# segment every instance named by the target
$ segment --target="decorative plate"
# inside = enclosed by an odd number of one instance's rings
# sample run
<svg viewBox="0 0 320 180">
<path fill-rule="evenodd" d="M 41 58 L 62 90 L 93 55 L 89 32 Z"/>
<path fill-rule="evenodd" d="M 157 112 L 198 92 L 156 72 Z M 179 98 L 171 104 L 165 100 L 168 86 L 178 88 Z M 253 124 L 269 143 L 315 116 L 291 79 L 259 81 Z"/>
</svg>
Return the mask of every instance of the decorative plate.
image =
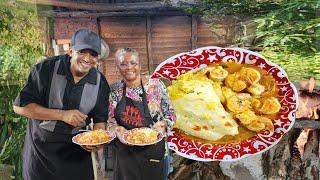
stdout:
<svg viewBox="0 0 320 180">
<path fill-rule="evenodd" d="M 130 145 L 141 146 L 145 146 L 155 144 L 161 141 L 163 138 L 164 137 L 162 133 L 150 128 L 143 127 L 141 128 L 135 128 L 126 132 L 123 136 L 123 140 Z M 140 143 L 136 143 L 128 141 L 128 136 L 132 135 L 139 131 L 150 131 L 148 130 L 156 131 L 154 132 L 158 133 L 157 138 L 156 140 L 150 142 Z"/>
<path fill-rule="evenodd" d="M 263 152 L 269 149 L 280 141 L 281 137 L 292 128 L 295 120 L 295 112 L 298 106 L 298 94 L 294 85 L 289 81 L 286 73 L 282 68 L 275 64 L 268 61 L 260 55 L 251 51 L 239 48 L 223 48 L 211 46 L 207 47 L 203 47 L 192 51 L 179 54 L 169 58 L 159 65 L 152 76 L 152 78 L 164 78 L 170 80 L 170 81 L 175 79 L 180 75 L 185 73 L 190 70 L 194 71 L 200 68 L 206 67 L 208 64 L 215 63 L 226 62 L 230 61 L 243 64 L 251 64 L 267 71 L 267 73 L 273 76 L 279 89 L 278 98 L 281 104 L 281 110 L 279 111 L 274 119 L 274 126 L 275 130 L 272 134 L 268 131 L 264 131 L 248 139 L 236 144 L 215 144 L 205 143 L 195 140 L 186 139 L 177 131 L 173 129 L 168 136 L 167 141 L 170 148 L 183 157 L 199 161 L 235 161 L 251 155 L 255 155 Z"/>
<path fill-rule="evenodd" d="M 116 135 L 104 130 L 98 133 L 106 133 L 103 135 L 107 135 L 109 138 L 98 142 L 90 143 L 82 143 L 80 139 L 84 136 L 89 134 L 87 133 L 90 133 L 94 131 L 89 131 L 78 134 L 72 138 L 72 142 L 79 145 L 85 145 L 92 146 L 105 144 L 111 142 L 114 138 L 115 140 Z"/>
</svg>

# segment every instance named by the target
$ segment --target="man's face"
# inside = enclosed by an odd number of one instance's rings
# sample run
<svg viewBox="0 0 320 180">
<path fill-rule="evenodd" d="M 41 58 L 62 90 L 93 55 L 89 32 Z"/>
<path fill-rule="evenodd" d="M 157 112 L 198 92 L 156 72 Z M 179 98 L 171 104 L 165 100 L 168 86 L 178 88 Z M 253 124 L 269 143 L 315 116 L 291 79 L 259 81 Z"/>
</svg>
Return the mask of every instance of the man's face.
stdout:
<svg viewBox="0 0 320 180">
<path fill-rule="evenodd" d="M 122 59 L 118 59 L 117 65 L 119 69 L 121 74 L 125 80 L 129 81 L 133 81 L 137 79 L 139 77 L 141 68 L 140 66 L 139 59 L 131 53 L 125 53 Z"/>
<path fill-rule="evenodd" d="M 90 70 L 92 68 L 96 67 L 98 62 L 98 53 L 95 52 L 89 49 L 82 49 L 84 50 L 77 51 L 73 51 L 71 55 L 72 59 L 71 60 L 71 72 L 75 75 L 79 77 L 82 77 L 86 75 Z"/>
</svg>

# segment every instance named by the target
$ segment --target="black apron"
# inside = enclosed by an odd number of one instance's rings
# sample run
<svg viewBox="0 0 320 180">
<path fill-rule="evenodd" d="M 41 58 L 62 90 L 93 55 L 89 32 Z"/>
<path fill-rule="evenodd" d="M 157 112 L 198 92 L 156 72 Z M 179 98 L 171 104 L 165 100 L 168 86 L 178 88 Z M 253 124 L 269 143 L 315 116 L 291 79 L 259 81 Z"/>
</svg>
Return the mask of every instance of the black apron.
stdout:
<svg viewBox="0 0 320 180">
<path fill-rule="evenodd" d="M 122 144 L 119 140 L 115 140 L 115 155 L 116 153 L 115 162 L 115 179 L 118 180 L 164 180 L 164 175 L 163 171 L 164 165 L 165 141 L 163 140 L 156 144 L 147 146 L 129 146 Z M 135 101 L 130 98 L 126 97 L 126 86 L 124 82 L 123 93 L 122 99 L 118 103 L 115 110 L 115 118 L 118 124 L 124 127 L 129 130 L 134 128 L 141 127 L 148 127 L 154 123 L 156 119 L 151 117 L 148 107 L 147 102 L 146 94 L 141 81 L 142 92 L 142 103 L 138 101 Z"/>
<path fill-rule="evenodd" d="M 36 120 L 29 120 L 30 126 L 28 126 L 24 150 L 23 153 L 24 158 L 23 159 L 23 176 L 25 180 L 92 180 L 94 179 L 92 166 L 91 153 L 86 151 L 78 145 L 71 142 L 72 135 L 62 134 L 53 133 L 34 126 L 36 126 Z M 38 129 L 35 131 L 31 132 L 30 128 Z"/>
</svg>

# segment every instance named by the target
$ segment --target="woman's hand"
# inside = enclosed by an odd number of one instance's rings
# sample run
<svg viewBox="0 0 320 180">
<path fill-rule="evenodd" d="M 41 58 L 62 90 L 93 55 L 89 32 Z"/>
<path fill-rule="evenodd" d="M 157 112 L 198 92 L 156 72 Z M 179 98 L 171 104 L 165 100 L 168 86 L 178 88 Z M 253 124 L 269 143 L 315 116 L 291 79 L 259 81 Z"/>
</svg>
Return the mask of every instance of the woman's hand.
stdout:
<svg viewBox="0 0 320 180">
<path fill-rule="evenodd" d="M 164 121 L 160 121 L 156 122 L 153 126 L 153 128 L 160 132 L 162 132 L 164 135 L 166 133 L 167 127 L 167 123 Z"/>
<path fill-rule="evenodd" d="M 121 143 L 122 143 L 126 145 L 130 146 L 123 138 L 124 133 L 127 132 L 127 128 L 126 130 L 123 126 L 117 126 L 116 129 L 116 133 L 117 137 Z"/>
</svg>

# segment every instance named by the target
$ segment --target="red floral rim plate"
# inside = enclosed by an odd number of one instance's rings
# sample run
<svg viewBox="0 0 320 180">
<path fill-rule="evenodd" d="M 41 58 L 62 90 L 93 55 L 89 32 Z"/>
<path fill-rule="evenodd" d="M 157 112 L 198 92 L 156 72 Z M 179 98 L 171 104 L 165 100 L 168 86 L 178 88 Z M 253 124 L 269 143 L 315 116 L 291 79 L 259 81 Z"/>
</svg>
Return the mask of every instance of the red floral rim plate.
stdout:
<svg viewBox="0 0 320 180">
<path fill-rule="evenodd" d="M 104 141 L 97 143 L 81 143 L 79 142 L 79 138 L 81 138 L 85 133 L 89 133 L 88 132 L 84 132 L 76 135 L 74 137 L 73 135 L 72 142 L 78 145 L 85 145 L 92 146 L 105 144 L 111 142 L 114 138 L 115 140 L 116 135 L 111 133 L 107 131 L 105 131 L 106 134 L 111 137 L 111 138 L 105 141 Z"/>
<path fill-rule="evenodd" d="M 281 109 L 274 119 L 274 132 L 265 131 L 239 143 L 219 144 L 204 143 L 196 140 L 185 139 L 178 131 L 172 130 L 169 134 L 167 141 L 170 149 L 175 151 L 178 154 L 183 157 L 199 161 L 235 161 L 251 155 L 256 155 L 269 149 L 280 141 L 281 137 L 292 128 L 295 120 L 295 112 L 298 106 L 298 94 L 296 88 L 288 79 L 286 72 L 279 66 L 266 60 L 263 56 L 251 51 L 239 48 L 223 48 L 211 46 L 207 47 L 203 47 L 192 51 L 179 54 L 169 58 L 160 64 L 156 69 L 151 78 L 164 78 L 170 80 L 170 81 L 175 79 L 180 75 L 185 73 L 190 70 L 201 68 L 213 63 L 229 62 L 230 61 L 243 64 L 251 64 L 267 71 L 267 73 L 273 76 L 276 81 L 276 84 L 279 90 L 278 97 L 277 97 L 281 104 Z"/>
<path fill-rule="evenodd" d="M 128 135 L 135 132 L 136 131 L 142 129 L 149 129 L 151 128 L 143 127 L 141 128 L 135 128 L 130 130 L 125 133 L 124 132 L 123 139 L 124 141 L 130 145 L 141 146 L 145 146 L 155 144 L 161 141 L 163 138 L 164 137 L 162 133 L 157 131 L 158 132 L 158 136 L 157 140 L 147 143 L 143 143 L 139 144 L 128 142 L 127 139 Z"/>
</svg>

